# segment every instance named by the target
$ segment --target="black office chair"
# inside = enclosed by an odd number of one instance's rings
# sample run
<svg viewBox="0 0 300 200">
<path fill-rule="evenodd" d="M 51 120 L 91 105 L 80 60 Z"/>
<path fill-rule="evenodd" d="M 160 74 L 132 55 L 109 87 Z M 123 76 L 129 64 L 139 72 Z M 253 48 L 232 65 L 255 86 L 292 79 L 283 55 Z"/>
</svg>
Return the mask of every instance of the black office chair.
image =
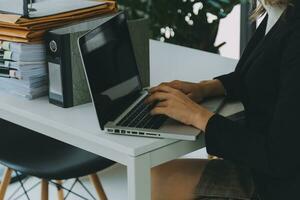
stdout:
<svg viewBox="0 0 300 200">
<path fill-rule="evenodd" d="M 83 196 L 63 187 L 61 180 L 76 178 L 76 180 L 82 184 L 78 177 L 89 175 L 91 181 L 96 189 L 98 196 L 101 200 L 106 200 L 107 198 L 96 173 L 114 164 L 114 162 L 107 159 L 53 139 L 27 129 L 4 120 L 0 119 L 0 128 L 1 132 L 0 147 L 0 163 L 7 167 L 3 176 L 0 188 L 0 200 L 4 199 L 5 193 L 10 181 L 11 174 L 14 170 L 17 175 L 20 173 L 41 178 L 41 200 L 48 200 L 48 184 L 49 182 L 56 185 L 58 189 L 58 194 L 59 200 L 65 199 L 69 193 L 72 193 L 78 197 L 85 199 Z M 68 190 L 68 193 L 65 197 L 62 189 Z M 25 194 L 29 200 L 29 198 L 21 182 L 20 183 L 25 192 Z"/>
</svg>

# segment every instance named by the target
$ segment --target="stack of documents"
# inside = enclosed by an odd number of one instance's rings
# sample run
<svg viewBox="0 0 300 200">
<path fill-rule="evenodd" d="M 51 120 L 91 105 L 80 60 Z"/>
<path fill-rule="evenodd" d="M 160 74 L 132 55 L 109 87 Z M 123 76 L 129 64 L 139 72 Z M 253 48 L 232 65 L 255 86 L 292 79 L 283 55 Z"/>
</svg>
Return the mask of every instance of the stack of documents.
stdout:
<svg viewBox="0 0 300 200">
<path fill-rule="evenodd" d="M 27 98 L 32 99 L 48 94 L 48 73 L 46 61 L 46 48 L 44 42 L 44 35 L 49 29 L 63 26 L 80 21 L 98 17 L 105 14 L 110 14 L 117 11 L 116 5 L 116 1 L 90 0 L 48 0 L 34 3 L 30 9 L 29 15 L 25 17 L 17 9 L 16 0 L 7 0 L 6 3 L 0 3 L 0 88 Z M 21 14 L 8 14 L 10 13 L 19 13 Z"/>
<path fill-rule="evenodd" d="M 12 41 L 17 42 L 27 42 L 25 43 L 33 42 L 42 41 L 44 35 L 46 31 L 52 28 L 58 27 L 86 19 L 97 17 L 101 15 L 111 13 L 116 11 L 116 5 L 115 1 L 70 0 L 48 0 L 46 1 L 38 2 L 33 4 L 33 9 L 34 11 L 30 13 L 29 18 L 25 18 L 20 15 L 11 14 L 7 14 L 1 13 L 1 5 L 0 8 L 0 40 Z"/>
<path fill-rule="evenodd" d="M 10 92 L 15 94 L 20 95 L 28 99 L 33 99 L 44 95 L 48 93 L 48 78 L 46 62 L 46 46 L 42 43 L 30 44 L 11 42 L 4 41 L 0 41 L 0 87 Z"/>
<path fill-rule="evenodd" d="M 26 18 L 21 15 L 7 13 L 19 13 L 14 9 L 17 9 L 16 0 L 10 0 L 3 4 L 0 3 L 0 88 L 25 97 L 31 99 L 44 95 L 48 93 L 48 73 L 46 61 L 46 49 L 43 39 L 44 35 L 49 29 L 58 27 L 84 20 L 99 17 L 100 15 L 113 13 L 117 10 L 115 1 L 89 0 L 49 0 L 34 3 L 30 9 L 29 15 Z"/>
</svg>

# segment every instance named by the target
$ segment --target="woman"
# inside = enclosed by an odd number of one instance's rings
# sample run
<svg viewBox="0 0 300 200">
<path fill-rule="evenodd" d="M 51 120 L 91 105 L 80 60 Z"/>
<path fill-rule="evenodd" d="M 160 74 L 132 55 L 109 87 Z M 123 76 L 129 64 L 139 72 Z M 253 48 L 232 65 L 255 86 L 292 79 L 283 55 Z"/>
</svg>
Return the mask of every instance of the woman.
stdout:
<svg viewBox="0 0 300 200">
<path fill-rule="evenodd" d="M 152 199 L 164 199 L 168 200 L 185 199 L 235 199 L 252 200 L 256 199 L 281 200 L 300 199 L 300 158 L 298 154 L 300 147 L 300 120 L 298 116 L 300 112 L 300 82 L 299 78 L 300 72 L 300 14 L 296 0 L 264 0 L 261 11 L 266 11 L 267 15 L 249 43 L 234 72 L 211 80 L 198 83 L 189 83 L 178 81 L 162 84 L 150 90 L 151 95 L 145 102 L 161 101 L 152 111 L 152 115 L 163 114 L 189 125 L 194 126 L 205 132 L 206 145 L 208 153 L 224 159 L 211 161 L 199 160 L 177 160 L 152 169 Z M 245 124 L 234 122 L 219 115 L 210 112 L 196 103 L 207 97 L 225 95 L 229 98 L 241 101 L 245 108 Z"/>
</svg>

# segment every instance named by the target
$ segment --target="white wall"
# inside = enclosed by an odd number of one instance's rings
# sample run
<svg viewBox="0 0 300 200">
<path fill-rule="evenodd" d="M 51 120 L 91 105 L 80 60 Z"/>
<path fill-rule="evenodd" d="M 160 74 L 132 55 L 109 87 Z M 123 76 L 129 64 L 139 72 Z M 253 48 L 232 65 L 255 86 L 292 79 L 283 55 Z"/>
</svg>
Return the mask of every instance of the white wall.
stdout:
<svg viewBox="0 0 300 200">
<path fill-rule="evenodd" d="M 218 45 L 225 41 L 226 43 L 220 50 L 221 55 L 227 57 L 237 59 L 239 59 L 240 55 L 240 5 L 237 5 L 233 10 L 226 18 L 221 20 L 217 37 L 215 45 Z"/>
</svg>

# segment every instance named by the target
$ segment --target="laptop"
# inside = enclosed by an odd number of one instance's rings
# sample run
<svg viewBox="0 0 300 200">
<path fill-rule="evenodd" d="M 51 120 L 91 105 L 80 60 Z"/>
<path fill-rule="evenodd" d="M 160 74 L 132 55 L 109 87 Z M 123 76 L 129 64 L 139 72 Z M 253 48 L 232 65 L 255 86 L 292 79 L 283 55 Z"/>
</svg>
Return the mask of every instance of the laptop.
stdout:
<svg viewBox="0 0 300 200">
<path fill-rule="evenodd" d="M 129 33 L 125 14 L 122 12 L 116 15 L 108 21 L 100 25 L 79 38 L 78 43 L 86 77 L 88 81 L 88 85 L 101 129 L 107 133 L 131 136 L 178 139 L 181 140 L 196 140 L 200 133 L 200 130 L 193 127 L 185 125 L 162 115 L 151 116 L 150 113 L 155 104 L 145 104 L 144 101 L 148 94 L 148 90 L 142 88 L 139 74 Z M 224 99 L 215 99 L 206 103 L 210 110 L 215 111 L 222 105 Z"/>
</svg>

